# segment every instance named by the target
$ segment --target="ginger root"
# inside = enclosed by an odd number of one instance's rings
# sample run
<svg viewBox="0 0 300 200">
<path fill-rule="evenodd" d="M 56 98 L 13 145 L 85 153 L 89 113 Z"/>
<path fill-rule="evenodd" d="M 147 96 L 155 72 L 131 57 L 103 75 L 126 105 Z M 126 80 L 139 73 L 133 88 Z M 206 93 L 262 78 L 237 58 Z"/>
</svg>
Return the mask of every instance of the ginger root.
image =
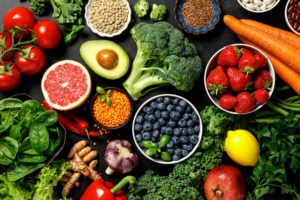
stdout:
<svg viewBox="0 0 300 200">
<path fill-rule="evenodd" d="M 85 140 L 83 140 L 75 144 L 74 145 L 70 150 L 70 151 L 67 155 L 67 159 L 71 159 L 75 154 L 76 153 L 82 149 L 87 145 L 87 141 Z"/>
<path fill-rule="evenodd" d="M 71 190 L 74 186 L 76 182 L 77 182 L 81 175 L 81 173 L 74 173 L 70 178 L 68 182 L 64 185 L 62 192 L 62 196 L 65 197 L 67 197 Z"/>
<path fill-rule="evenodd" d="M 92 151 L 92 147 L 88 146 L 89 147 L 86 147 L 82 149 L 78 152 L 78 154 L 80 157 L 84 157 Z"/>
<path fill-rule="evenodd" d="M 86 177 L 90 176 L 91 173 L 90 172 L 88 167 L 83 161 L 81 157 L 78 157 L 80 156 L 76 153 L 75 152 L 74 159 L 76 162 L 76 163 L 78 166 L 79 171 L 85 176 L 88 176 Z"/>
<path fill-rule="evenodd" d="M 83 162 L 86 163 L 87 163 L 93 160 L 93 159 L 97 157 L 98 153 L 98 152 L 94 150 L 95 151 L 92 151 L 85 156 L 83 158 Z"/>
<path fill-rule="evenodd" d="M 91 173 L 89 177 L 88 175 L 89 178 L 95 181 L 95 180 L 102 179 L 101 175 L 95 170 L 94 169 L 96 166 L 98 162 L 98 160 L 94 160 L 92 161 L 91 161 L 89 165 L 89 169 Z"/>
</svg>

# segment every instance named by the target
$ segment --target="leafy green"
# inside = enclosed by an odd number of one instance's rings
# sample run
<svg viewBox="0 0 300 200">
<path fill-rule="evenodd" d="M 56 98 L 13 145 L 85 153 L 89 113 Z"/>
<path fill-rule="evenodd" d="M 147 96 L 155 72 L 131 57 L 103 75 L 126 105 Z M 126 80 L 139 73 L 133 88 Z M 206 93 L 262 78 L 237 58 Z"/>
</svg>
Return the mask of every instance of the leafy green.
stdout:
<svg viewBox="0 0 300 200">
<path fill-rule="evenodd" d="M 20 109 L 22 105 L 23 102 L 21 100 L 14 98 L 7 98 L 0 101 L 0 111 L 10 109 Z"/>
<path fill-rule="evenodd" d="M 18 142 L 14 139 L 8 136 L 5 136 L 0 138 L 0 152 L 1 152 L 7 157 L 10 159 L 14 159 L 16 156 L 18 151 L 19 145 L 18 147 Z"/>
<path fill-rule="evenodd" d="M 50 110 L 48 111 L 46 111 L 41 114 L 35 119 L 36 121 L 37 122 L 42 123 L 45 125 L 43 126 L 49 127 L 53 125 L 57 122 L 58 116 L 56 111 Z"/>
<path fill-rule="evenodd" d="M 10 125 L 0 125 L 0 133 L 2 133 L 9 129 L 10 127 Z"/>
<path fill-rule="evenodd" d="M 23 121 L 22 127 L 23 125 L 26 128 L 30 128 L 31 124 L 35 121 L 34 120 L 31 114 L 30 115 L 30 110 L 24 109 L 23 108 L 21 109 L 20 110 L 18 114 L 18 117 L 19 121 Z"/>
<path fill-rule="evenodd" d="M 14 161 L 9 167 L 7 171 L 8 180 L 11 181 L 15 181 L 29 174 L 30 174 L 38 169 L 39 169 L 45 166 L 45 163 L 38 163 L 40 164 L 34 163 L 25 163 L 17 161 Z"/>
<path fill-rule="evenodd" d="M 31 148 L 30 142 L 30 138 L 28 137 L 26 137 L 23 141 L 18 151 L 19 152 L 21 152 L 30 148 Z"/>
<path fill-rule="evenodd" d="M 1 125 L 13 125 L 14 123 L 14 117 L 12 115 L 10 110 L 6 110 L 2 112 L 1 117 Z"/>
<path fill-rule="evenodd" d="M 29 100 L 25 101 L 22 105 L 22 109 L 23 109 L 31 111 L 31 113 L 34 119 L 38 117 L 41 114 L 47 110 L 38 102 L 34 100 Z"/>
<path fill-rule="evenodd" d="M 21 161 L 19 162 L 34 163 L 40 163 L 46 161 L 47 157 L 47 156 L 38 155 L 32 156 L 34 155 L 30 155 L 23 153 L 18 153 L 17 158 L 17 160 Z"/>
<path fill-rule="evenodd" d="M 47 149 L 49 145 L 49 134 L 45 126 L 41 123 L 33 123 L 35 124 L 31 125 L 29 133 L 31 147 L 37 152 L 38 152 L 41 156 L 46 149 L 47 151 Z"/>
</svg>

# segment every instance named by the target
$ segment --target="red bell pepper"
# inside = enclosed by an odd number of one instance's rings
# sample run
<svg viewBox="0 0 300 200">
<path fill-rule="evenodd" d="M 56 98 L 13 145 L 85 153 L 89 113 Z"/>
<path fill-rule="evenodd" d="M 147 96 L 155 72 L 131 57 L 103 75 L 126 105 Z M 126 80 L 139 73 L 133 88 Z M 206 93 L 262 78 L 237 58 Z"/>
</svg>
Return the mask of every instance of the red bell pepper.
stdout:
<svg viewBox="0 0 300 200">
<path fill-rule="evenodd" d="M 120 190 L 123 186 L 129 182 L 131 184 L 135 182 L 136 178 L 132 176 L 125 176 L 115 187 L 112 183 L 102 180 L 104 179 L 99 179 L 93 182 L 87 189 L 83 195 L 80 200 L 127 200 L 127 198 L 124 193 Z"/>
</svg>

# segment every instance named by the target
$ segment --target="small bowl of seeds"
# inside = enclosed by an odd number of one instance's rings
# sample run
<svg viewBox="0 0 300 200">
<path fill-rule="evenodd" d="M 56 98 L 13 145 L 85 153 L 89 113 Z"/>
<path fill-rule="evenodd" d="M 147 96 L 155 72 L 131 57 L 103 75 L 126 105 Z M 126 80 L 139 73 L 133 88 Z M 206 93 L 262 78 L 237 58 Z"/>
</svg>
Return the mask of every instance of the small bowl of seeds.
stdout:
<svg viewBox="0 0 300 200">
<path fill-rule="evenodd" d="M 129 4 L 127 0 L 90 0 L 86 6 L 85 18 L 88 26 L 90 27 L 92 31 L 102 37 L 113 37 L 121 34 L 125 30 L 126 30 L 131 20 L 131 14 L 132 12 Z"/>
<path fill-rule="evenodd" d="M 205 34 L 209 31 L 213 29 L 219 21 L 221 12 L 220 7 L 220 3 L 216 0 L 176 0 L 174 12 L 175 14 L 175 19 L 181 29 L 188 33 L 196 35 Z"/>
</svg>

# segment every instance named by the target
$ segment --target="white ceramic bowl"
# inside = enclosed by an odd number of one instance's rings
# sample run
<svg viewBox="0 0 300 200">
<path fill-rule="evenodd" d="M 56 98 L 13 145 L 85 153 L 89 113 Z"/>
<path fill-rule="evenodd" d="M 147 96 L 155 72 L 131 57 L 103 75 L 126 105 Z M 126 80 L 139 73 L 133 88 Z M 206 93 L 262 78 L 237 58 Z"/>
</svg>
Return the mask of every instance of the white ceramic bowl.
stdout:
<svg viewBox="0 0 300 200">
<path fill-rule="evenodd" d="M 275 7 L 277 6 L 280 1 L 281 0 L 277 0 L 277 2 L 273 5 L 274 6 L 270 8 L 263 11 L 260 11 L 252 10 L 248 8 L 242 4 L 241 0 L 237 0 L 238 3 L 245 9 L 250 12 L 255 13 L 264 13 L 271 10 Z"/>
<path fill-rule="evenodd" d="M 209 73 L 218 66 L 217 62 L 219 55 L 224 48 L 227 48 L 225 47 L 224 47 L 218 51 L 212 56 L 207 65 L 205 70 L 204 77 L 204 84 L 206 92 L 210 99 L 217 107 L 226 112 L 232 114 L 240 115 L 253 113 L 254 112 L 258 110 L 266 104 L 258 104 L 257 102 L 257 105 L 255 109 L 247 113 L 244 113 L 240 114 L 234 111 L 231 111 L 223 109 L 219 104 L 219 99 L 217 96 L 213 95 L 211 95 L 209 90 L 207 89 L 206 84 L 206 80 L 208 76 Z M 269 94 L 270 99 L 271 97 L 275 87 L 275 72 L 273 68 L 273 66 L 269 59 L 267 59 L 267 63 L 265 67 L 263 69 L 267 70 L 270 74 L 273 80 L 271 88 L 272 89 L 268 92 Z M 245 48 L 250 50 L 254 52 L 255 54 L 258 53 L 262 54 L 263 56 L 267 58 L 267 56 L 262 52 L 256 48 L 246 44 L 232 44 L 228 46 L 236 46 L 239 48 Z"/>
<path fill-rule="evenodd" d="M 153 97 L 144 102 L 139 108 L 136 113 L 133 120 L 132 131 L 134 141 L 140 152 L 146 157 L 154 162 L 161 164 L 175 164 L 183 161 L 190 157 L 196 150 L 198 147 L 201 141 L 203 129 L 202 125 L 202 121 L 200 115 L 197 110 L 190 101 L 180 96 L 172 94 L 162 94 Z M 193 147 L 192 151 L 190 151 L 188 155 L 176 161 L 164 161 L 161 159 L 157 159 L 147 156 L 136 140 L 135 135 L 134 125 L 135 125 L 136 118 L 139 114 L 143 107 L 159 97 L 165 97 L 178 98 L 186 101 L 192 108 L 198 116 L 199 120 L 199 124 L 200 130 L 198 135 L 199 139 L 198 143 Z"/>
<path fill-rule="evenodd" d="M 285 12 L 284 10 L 285 14 L 284 12 L 285 20 L 286 22 L 291 31 L 292 31 L 299 36 L 300 36 L 300 33 L 295 30 L 291 25 L 288 19 L 288 15 L 287 12 L 290 0 L 288 0 L 285 8 Z"/>
<path fill-rule="evenodd" d="M 124 1 L 129 12 L 128 13 L 127 20 L 123 28 L 118 31 L 118 32 L 111 34 L 109 34 L 103 33 L 99 31 L 95 28 L 93 26 L 89 18 L 89 14 L 91 10 L 90 9 L 94 0 L 89 0 L 89 1 L 85 8 L 85 17 L 87 24 L 88 27 L 95 33 L 102 37 L 113 37 L 119 35 L 125 30 L 126 30 L 131 20 L 131 14 L 132 12 L 128 1 L 126 0 L 122 0 Z"/>
</svg>

